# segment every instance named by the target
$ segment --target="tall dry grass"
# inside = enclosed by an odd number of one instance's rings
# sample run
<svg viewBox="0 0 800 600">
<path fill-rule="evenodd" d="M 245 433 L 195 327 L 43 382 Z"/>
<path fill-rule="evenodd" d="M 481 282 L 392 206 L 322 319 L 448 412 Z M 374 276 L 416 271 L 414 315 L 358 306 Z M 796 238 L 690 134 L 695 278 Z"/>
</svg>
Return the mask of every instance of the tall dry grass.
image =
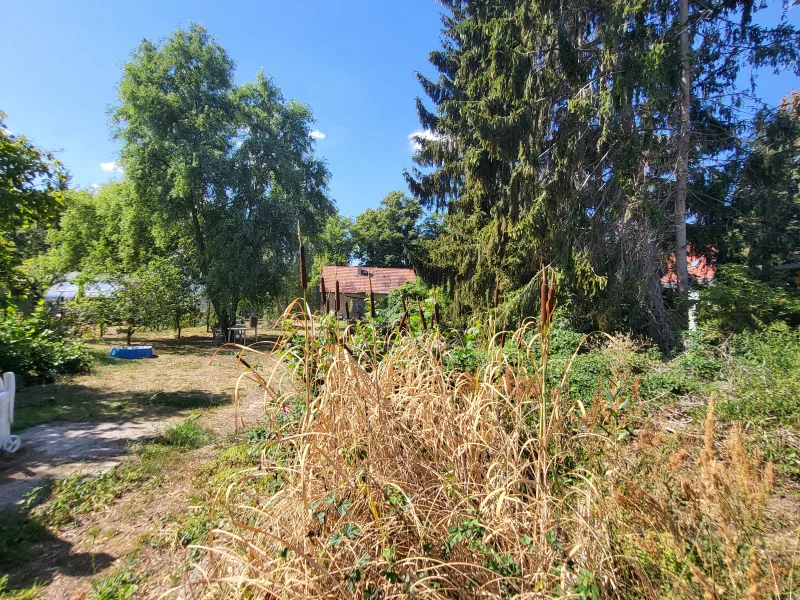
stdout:
<svg viewBox="0 0 800 600">
<path fill-rule="evenodd" d="M 306 316 L 298 322 L 306 331 L 303 356 L 281 343 L 275 349 L 296 366 L 294 390 L 279 392 L 275 373 L 242 373 L 265 390 L 267 419 L 274 431 L 262 451 L 261 466 L 246 472 L 221 495 L 211 520 L 222 519 L 205 544 L 197 546 L 191 570 L 173 596 L 200 598 L 550 598 L 791 598 L 794 585 L 790 556 L 777 555 L 765 543 L 765 507 L 773 485 L 773 470 L 745 448 L 740 428 L 734 428 L 724 442 L 718 441 L 710 402 L 704 436 L 671 437 L 646 419 L 638 400 L 635 379 L 622 371 L 598 390 L 591 407 L 570 400 L 564 380 L 555 382 L 546 375 L 549 311 L 538 325 L 531 324 L 509 335 L 507 347 L 520 348 L 516 355 L 491 346 L 488 364 L 477 373 L 450 372 L 443 366 L 448 342 L 437 332 L 398 335 L 388 347 L 356 350 L 337 329 Z M 300 394 L 307 409 L 302 417 L 287 421 L 292 394 Z M 536 336 L 525 335 L 531 326 L 540 329 Z"/>
</svg>

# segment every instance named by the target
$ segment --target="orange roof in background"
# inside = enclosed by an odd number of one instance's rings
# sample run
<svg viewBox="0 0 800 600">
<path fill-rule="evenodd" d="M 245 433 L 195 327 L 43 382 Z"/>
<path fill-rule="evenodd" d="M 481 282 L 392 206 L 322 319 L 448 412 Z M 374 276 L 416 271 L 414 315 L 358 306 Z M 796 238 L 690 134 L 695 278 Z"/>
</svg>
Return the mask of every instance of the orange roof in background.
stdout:
<svg viewBox="0 0 800 600">
<path fill-rule="evenodd" d="M 716 270 L 713 264 L 709 263 L 705 256 L 697 256 L 687 253 L 687 259 L 689 278 L 698 283 L 706 283 L 714 279 Z M 674 257 L 668 266 L 668 271 L 661 279 L 662 284 L 670 284 L 677 283 L 677 274 L 674 267 Z"/>
<path fill-rule="evenodd" d="M 335 289 L 335 281 L 339 280 L 341 294 L 369 294 L 369 277 L 366 272 L 372 273 L 372 288 L 374 293 L 383 295 L 407 282 L 416 282 L 415 270 L 409 268 L 346 267 L 342 266 L 324 266 L 322 272 L 322 277 L 324 278 L 327 291 L 331 294 Z"/>
</svg>

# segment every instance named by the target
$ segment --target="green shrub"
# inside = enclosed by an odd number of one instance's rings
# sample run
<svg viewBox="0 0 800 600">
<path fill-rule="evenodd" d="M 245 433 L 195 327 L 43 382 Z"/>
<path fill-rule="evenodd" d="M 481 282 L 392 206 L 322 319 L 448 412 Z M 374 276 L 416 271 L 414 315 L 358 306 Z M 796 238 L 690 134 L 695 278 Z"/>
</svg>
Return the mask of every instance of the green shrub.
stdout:
<svg viewBox="0 0 800 600">
<path fill-rule="evenodd" d="M 775 323 L 761 331 L 740 333 L 733 337 L 733 362 L 730 367 L 730 378 L 733 384 L 732 391 L 720 406 L 720 414 L 728 418 L 777 424 L 796 425 L 800 422 L 800 328 L 791 328 L 784 323 Z"/>
<path fill-rule="evenodd" d="M 479 366 L 485 359 L 485 351 L 481 347 L 481 327 L 480 322 L 476 320 L 472 325 L 466 329 L 460 339 L 451 338 L 449 342 L 447 351 L 443 357 L 444 363 L 449 370 L 453 370 L 465 372 L 476 372 Z"/>
<path fill-rule="evenodd" d="M 422 305 L 426 318 L 426 324 L 430 325 L 432 321 L 433 307 L 433 294 L 431 289 L 419 282 L 407 282 L 389 292 L 386 302 L 386 307 L 378 310 L 376 320 L 379 327 L 390 327 L 399 323 L 403 313 L 402 298 L 406 299 L 409 311 L 409 320 L 415 329 L 420 327 L 417 301 Z M 440 297 L 440 317 L 446 309 L 445 299 Z"/>
<path fill-rule="evenodd" d="M 169 426 L 165 429 L 162 437 L 165 443 L 180 449 L 195 449 L 210 443 L 212 435 L 210 431 L 197 423 L 196 419 L 192 418 L 188 418 L 182 423 Z"/>
<path fill-rule="evenodd" d="M 702 323 L 726 331 L 740 332 L 747 330 L 757 330 L 771 323 L 779 321 L 796 324 L 800 322 L 800 297 L 788 289 L 760 281 L 749 276 L 746 266 L 730 264 L 718 266 L 716 277 L 716 284 L 702 288 L 698 308 L 698 318 Z"/>
<path fill-rule="evenodd" d="M 90 355 L 84 345 L 70 339 L 74 333 L 69 325 L 53 318 L 48 312 L 43 303 L 40 303 L 28 318 L 12 307 L 6 308 L 0 319 L 0 371 L 12 371 L 27 381 L 51 381 L 59 375 L 83 373 L 88 371 L 91 365 Z"/>
</svg>

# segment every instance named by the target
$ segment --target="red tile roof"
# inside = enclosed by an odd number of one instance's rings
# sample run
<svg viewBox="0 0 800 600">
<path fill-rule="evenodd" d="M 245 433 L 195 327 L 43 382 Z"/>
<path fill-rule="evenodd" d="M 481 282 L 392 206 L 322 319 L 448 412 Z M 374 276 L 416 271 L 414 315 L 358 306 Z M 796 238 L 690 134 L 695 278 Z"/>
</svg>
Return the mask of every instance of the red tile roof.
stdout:
<svg viewBox="0 0 800 600">
<path fill-rule="evenodd" d="M 701 284 L 710 282 L 714 279 L 716 270 L 714 265 L 709 263 L 705 256 L 695 256 L 688 252 L 687 257 L 688 274 L 691 280 Z M 677 284 L 677 274 L 675 270 L 673 257 L 668 265 L 668 271 L 661 279 L 662 284 L 667 285 L 673 285 Z"/>
<path fill-rule="evenodd" d="M 416 275 L 413 269 L 409 268 L 345 267 L 341 266 L 324 266 L 322 272 L 328 292 L 332 293 L 335 289 L 335 282 L 338 278 L 341 294 L 369 294 L 369 279 L 367 272 L 372 273 L 372 288 L 374 293 L 383 295 L 388 293 L 395 288 L 407 282 L 416 282 Z"/>
</svg>

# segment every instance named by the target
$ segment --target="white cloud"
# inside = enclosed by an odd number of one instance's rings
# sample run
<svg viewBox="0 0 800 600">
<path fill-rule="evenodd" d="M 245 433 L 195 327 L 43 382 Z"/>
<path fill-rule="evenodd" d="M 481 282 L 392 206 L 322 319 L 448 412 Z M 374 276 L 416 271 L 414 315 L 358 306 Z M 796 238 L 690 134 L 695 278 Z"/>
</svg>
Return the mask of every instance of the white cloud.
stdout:
<svg viewBox="0 0 800 600">
<path fill-rule="evenodd" d="M 316 140 L 326 139 L 326 134 L 319 130 L 312 130 L 310 133 L 310 137 Z"/>
<path fill-rule="evenodd" d="M 104 162 L 100 163 L 100 168 L 105 171 L 112 172 L 119 172 L 123 171 L 123 168 L 115 162 L 113 161 L 111 162 Z"/>
<path fill-rule="evenodd" d="M 100 185 L 96 183 L 94 183 L 90 186 L 94 192 L 96 192 L 100 189 Z"/>
<path fill-rule="evenodd" d="M 443 140 L 444 136 L 430 130 L 417 130 L 408 135 L 409 145 L 409 149 L 414 152 L 420 151 L 422 147 L 420 142 L 423 140 Z"/>
</svg>

